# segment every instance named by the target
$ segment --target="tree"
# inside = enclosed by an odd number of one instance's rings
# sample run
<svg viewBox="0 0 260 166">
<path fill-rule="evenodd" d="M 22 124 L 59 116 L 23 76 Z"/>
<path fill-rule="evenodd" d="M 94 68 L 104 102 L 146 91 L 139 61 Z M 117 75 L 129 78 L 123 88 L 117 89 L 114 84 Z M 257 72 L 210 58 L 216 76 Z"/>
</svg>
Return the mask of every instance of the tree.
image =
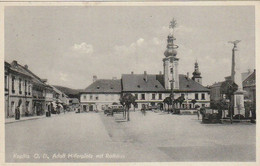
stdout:
<svg viewBox="0 0 260 166">
<path fill-rule="evenodd" d="M 134 106 L 136 98 L 131 93 L 127 93 L 125 94 L 120 98 L 120 102 L 125 108 L 125 115 L 124 115 L 125 117 L 127 112 L 127 121 L 130 121 L 130 116 L 129 111 L 131 104 Z"/>
<path fill-rule="evenodd" d="M 236 84 L 231 80 L 227 80 L 225 81 L 221 84 L 220 91 L 221 94 L 225 94 L 227 99 L 231 100 L 231 96 L 234 95 L 234 92 L 237 91 L 238 87 L 237 84 Z"/>
<path fill-rule="evenodd" d="M 172 101 L 171 97 L 166 97 L 163 101 L 166 105 L 167 103 L 168 109 L 168 114 L 169 112 L 169 105 L 171 105 Z"/>
<path fill-rule="evenodd" d="M 181 106 L 185 99 L 183 96 L 181 96 L 176 99 L 178 104 L 179 102 Z"/>
</svg>

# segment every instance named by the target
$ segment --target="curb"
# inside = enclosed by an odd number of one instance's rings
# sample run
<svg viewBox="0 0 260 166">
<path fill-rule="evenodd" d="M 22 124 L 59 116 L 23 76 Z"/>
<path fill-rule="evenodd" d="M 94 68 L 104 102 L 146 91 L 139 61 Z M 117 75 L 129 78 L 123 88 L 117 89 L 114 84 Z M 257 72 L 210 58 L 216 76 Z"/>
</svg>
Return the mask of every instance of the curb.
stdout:
<svg viewBox="0 0 260 166">
<path fill-rule="evenodd" d="M 35 118 L 26 119 L 22 119 L 14 121 L 6 122 L 4 123 L 7 124 L 14 123 L 26 121 L 39 119 L 46 118 L 44 117 L 33 117 Z"/>
<path fill-rule="evenodd" d="M 45 118 L 49 118 L 47 117 L 43 115 L 44 116 L 37 117 L 33 117 L 29 119 L 24 119 L 16 120 L 8 122 L 5 122 L 5 124 L 15 123 L 20 122 L 32 120 L 40 119 Z M 55 117 L 58 116 L 54 114 L 50 117 Z M 67 112 L 67 114 L 68 114 L 68 113 Z"/>
</svg>

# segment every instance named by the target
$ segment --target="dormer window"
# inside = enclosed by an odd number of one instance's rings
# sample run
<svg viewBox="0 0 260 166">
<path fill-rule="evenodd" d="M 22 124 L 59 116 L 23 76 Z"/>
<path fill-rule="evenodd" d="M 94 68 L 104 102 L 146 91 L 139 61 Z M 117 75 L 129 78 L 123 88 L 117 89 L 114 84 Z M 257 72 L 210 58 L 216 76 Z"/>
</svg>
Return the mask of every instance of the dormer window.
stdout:
<svg viewBox="0 0 260 166">
<path fill-rule="evenodd" d="M 100 89 L 99 85 L 98 87 L 97 85 L 97 89 Z"/>
<path fill-rule="evenodd" d="M 137 85 L 138 88 L 140 88 L 140 85 Z"/>
<path fill-rule="evenodd" d="M 113 89 L 113 87 L 110 88 Z"/>
<path fill-rule="evenodd" d="M 185 86 L 189 88 L 190 86 L 189 85 Z"/>
<path fill-rule="evenodd" d="M 155 88 L 158 88 L 158 85 L 155 85 Z"/>
</svg>

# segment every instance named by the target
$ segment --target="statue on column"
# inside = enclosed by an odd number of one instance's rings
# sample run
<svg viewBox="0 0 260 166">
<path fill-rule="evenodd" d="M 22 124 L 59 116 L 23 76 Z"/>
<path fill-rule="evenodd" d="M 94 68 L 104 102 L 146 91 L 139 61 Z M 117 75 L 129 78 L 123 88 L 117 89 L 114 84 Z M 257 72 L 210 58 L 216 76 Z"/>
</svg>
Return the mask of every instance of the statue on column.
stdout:
<svg viewBox="0 0 260 166">
<path fill-rule="evenodd" d="M 241 62 L 238 51 L 237 46 L 237 45 L 240 41 L 241 40 L 237 40 L 236 41 L 232 41 L 228 42 L 231 43 L 234 45 L 232 51 L 232 64 L 231 75 L 231 79 L 238 87 L 237 91 L 234 92 L 234 95 L 232 103 L 233 103 L 234 109 L 234 115 L 236 118 L 236 114 L 239 118 L 245 117 L 244 99 L 244 93 L 242 84 L 242 80 L 240 68 L 240 62 Z"/>
</svg>

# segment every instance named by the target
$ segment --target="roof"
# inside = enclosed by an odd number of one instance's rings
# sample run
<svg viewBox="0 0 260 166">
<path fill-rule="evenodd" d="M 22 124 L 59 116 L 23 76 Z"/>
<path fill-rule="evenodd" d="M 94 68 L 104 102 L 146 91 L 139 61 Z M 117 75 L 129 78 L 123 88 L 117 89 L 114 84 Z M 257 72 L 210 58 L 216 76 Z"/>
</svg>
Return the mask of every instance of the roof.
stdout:
<svg viewBox="0 0 260 166">
<path fill-rule="evenodd" d="M 32 79 L 34 83 L 39 85 L 42 86 L 46 86 L 44 87 L 48 86 L 44 83 L 43 83 L 41 79 L 30 70 L 27 68 L 23 66 L 18 64 L 20 67 L 21 68 L 30 75 L 33 79 Z"/>
<path fill-rule="evenodd" d="M 32 78 L 32 76 L 20 65 L 16 63 L 18 62 L 14 63 L 11 63 L 11 64 L 7 62 L 5 62 L 5 67 L 9 68 L 10 70 L 14 72 L 22 75 L 25 76 Z"/>
<path fill-rule="evenodd" d="M 179 91 L 209 91 L 211 90 L 207 88 L 193 80 L 189 78 L 186 77 L 188 76 L 180 74 L 179 77 Z"/>
<path fill-rule="evenodd" d="M 255 86 L 255 69 L 254 72 L 249 75 L 243 82 L 243 87 L 248 87 Z"/>
<path fill-rule="evenodd" d="M 122 77 L 122 85 L 123 91 L 134 92 L 160 92 L 167 91 L 159 79 L 159 75 L 155 75 L 147 74 L 147 81 L 145 81 L 144 76 L 146 75 L 142 74 L 123 74 Z M 196 92 L 201 91 L 211 91 L 207 88 L 206 88 L 200 84 L 191 79 L 186 77 L 186 75 L 181 75 L 180 73 L 179 78 L 179 89 L 173 91 L 188 91 L 192 92 L 192 91 Z"/>
<path fill-rule="evenodd" d="M 209 88 L 220 87 L 224 81 L 220 82 L 219 82 L 212 84 L 214 85 L 209 86 L 211 87 Z"/>
<path fill-rule="evenodd" d="M 122 85 L 123 91 L 138 91 L 143 92 L 147 91 L 152 92 L 161 91 L 165 91 L 165 89 L 161 83 L 159 81 L 156 76 L 156 75 L 147 74 L 147 81 L 145 81 L 144 76 L 146 75 L 142 74 L 123 74 L 122 77 Z"/>
<path fill-rule="evenodd" d="M 253 72 L 249 70 L 248 72 L 241 73 L 241 77 L 242 81 L 243 81 L 250 76 Z"/>
<path fill-rule="evenodd" d="M 80 93 L 121 93 L 121 80 L 119 79 L 114 80 L 112 79 L 99 79 L 97 80 L 90 85 L 84 90 Z"/>
<path fill-rule="evenodd" d="M 72 102 L 72 104 L 79 104 L 79 100 L 76 98 L 71 98 Z"/>
</svg>

